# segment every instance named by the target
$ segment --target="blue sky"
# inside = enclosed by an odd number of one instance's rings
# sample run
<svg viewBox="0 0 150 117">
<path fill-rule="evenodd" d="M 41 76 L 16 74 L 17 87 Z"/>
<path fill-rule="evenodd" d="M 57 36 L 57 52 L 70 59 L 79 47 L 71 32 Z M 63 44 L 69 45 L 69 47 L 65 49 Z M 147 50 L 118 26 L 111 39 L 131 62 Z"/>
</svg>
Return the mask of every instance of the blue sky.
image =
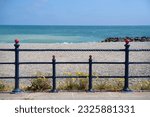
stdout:
<svg viewBox="0 0 150 117">
<path fill-rule="evenodd" d="M 0 0 L 0 25 L 150 25 L 150 0 Z"/>
</svg>

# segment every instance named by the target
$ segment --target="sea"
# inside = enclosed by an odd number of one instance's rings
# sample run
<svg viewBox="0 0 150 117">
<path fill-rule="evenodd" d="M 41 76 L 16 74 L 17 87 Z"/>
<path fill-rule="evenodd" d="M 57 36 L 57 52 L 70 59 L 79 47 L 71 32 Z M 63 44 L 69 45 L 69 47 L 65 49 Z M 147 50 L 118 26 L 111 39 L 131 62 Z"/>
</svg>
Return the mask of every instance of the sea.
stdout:
<svg viewBox="0 0 150 117">
<path fill-rule="evenodd" d="M 145 36 L 150 37 L 150 26 L 76 26 L 54 25 L 56 26 L 52 25 L 0 25 L 0 44 L 5 43 L 14 43 L 14 41 L 16 38 L 20 40 L 21 43 L 62 43 L 66 44 L 71 43 L 83 43 L 96 42 L 100 42 L 105 39 L 109 37 L 127 37 L 125 36 L 132 37 L 140 37 Z"/>
</svg>

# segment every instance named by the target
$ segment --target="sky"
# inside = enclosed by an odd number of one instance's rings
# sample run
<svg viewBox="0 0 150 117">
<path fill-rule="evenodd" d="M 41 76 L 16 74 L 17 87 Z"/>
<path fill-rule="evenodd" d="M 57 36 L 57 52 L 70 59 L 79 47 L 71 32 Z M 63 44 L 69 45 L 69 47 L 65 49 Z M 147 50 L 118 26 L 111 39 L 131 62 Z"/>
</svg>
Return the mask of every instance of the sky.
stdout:
<svg viewBox="0 0 150 117">
<path fill-rule="evenodd" d="M 0 0 L 0 25 L 150 25 L 150 0 Z"/>
</svg>

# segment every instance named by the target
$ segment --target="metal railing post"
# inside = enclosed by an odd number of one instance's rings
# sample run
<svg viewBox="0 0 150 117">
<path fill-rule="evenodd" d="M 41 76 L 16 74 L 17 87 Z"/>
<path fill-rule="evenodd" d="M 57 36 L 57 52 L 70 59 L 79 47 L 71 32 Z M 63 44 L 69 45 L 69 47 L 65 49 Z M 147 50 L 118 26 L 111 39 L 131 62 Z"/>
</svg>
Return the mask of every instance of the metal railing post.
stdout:
<svg viewBox="0 0 150 117">
<path fill-rule="evenodd" d="M 14 47 L 15 45 L 15 87 L 13 91 L 11 92 L 13 93 L 17 94 L 15 93 L 20 93 L 21 91 L 19 87 L 19 45 L 20 47 L 19 41 L 17 38 L 15 41 Z"/>
<path fill-rule="evenodd" d="M 52 75 L 52 90 L 50 92 L 54 93 L 57 92 L 56 87 L 56 60 L 54 55 L 53 54 L 52 61 L 52 70 L 53 74 Z"/>
<path fill-rule="evenodd" d="M 125 71 L 124 82 L 124 86 L 123 91 L 127 92 L 131 91 L 129 88 L 129 80 L 128 82 L 129 78 L 129 49 L 130 45 L 129 44 L 129 40 L 125 40 L 125 46 L 124 44 L 125 48 Z"/>
<path fill-rule="evenodd" d="M 92 56 L 90 54 L 89 59 L 89 79 L 88 92 L 93 92 L 92 87 Z"/>
</svg>

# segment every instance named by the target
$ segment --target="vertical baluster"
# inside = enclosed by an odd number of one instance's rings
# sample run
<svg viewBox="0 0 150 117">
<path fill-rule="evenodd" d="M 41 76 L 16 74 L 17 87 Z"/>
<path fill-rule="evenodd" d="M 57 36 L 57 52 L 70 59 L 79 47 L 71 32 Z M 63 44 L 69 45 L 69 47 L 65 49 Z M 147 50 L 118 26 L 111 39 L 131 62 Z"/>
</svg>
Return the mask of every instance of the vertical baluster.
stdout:
<svg viewBox="0 0 150 117">
<path fill-rule="evenodd" d="M 53 90 L 49 91 L 54 93 L 57 92 L 56 87 L 56 60 L 54 55 L 53 54 L 52 63 L 52 73 L 53 71 L 52 80 L 52 89 Z"/>
<path fill-rule="evenodd" d="M 89 79 L 88 92 L 93 92 L 92 87 L 92 56 L 90 54 L 89 59 Z"/>
<path fill-rule="evenodd" d="M 124 82 L 124 86 L 123 91 L 127 92 L 131 91 L 129 88 L 129 80 L 128 82 L 129 78 L 129 49 L 130 45 L 129 44 L 129 40 L 126 39 L 125 42 L 125 71 Z"/>
<path fill-rule="evenodd" d="M 13 91 L 11 92 L 13 93 L 17 94 L 15 93 L 20 93 L 21 91 L 19 87 L 19 45 L 20 47 L 19 41 L 17 38 L 15 41 L 14 47 L 15 45 L 15 87 Z"/>
</svg>

